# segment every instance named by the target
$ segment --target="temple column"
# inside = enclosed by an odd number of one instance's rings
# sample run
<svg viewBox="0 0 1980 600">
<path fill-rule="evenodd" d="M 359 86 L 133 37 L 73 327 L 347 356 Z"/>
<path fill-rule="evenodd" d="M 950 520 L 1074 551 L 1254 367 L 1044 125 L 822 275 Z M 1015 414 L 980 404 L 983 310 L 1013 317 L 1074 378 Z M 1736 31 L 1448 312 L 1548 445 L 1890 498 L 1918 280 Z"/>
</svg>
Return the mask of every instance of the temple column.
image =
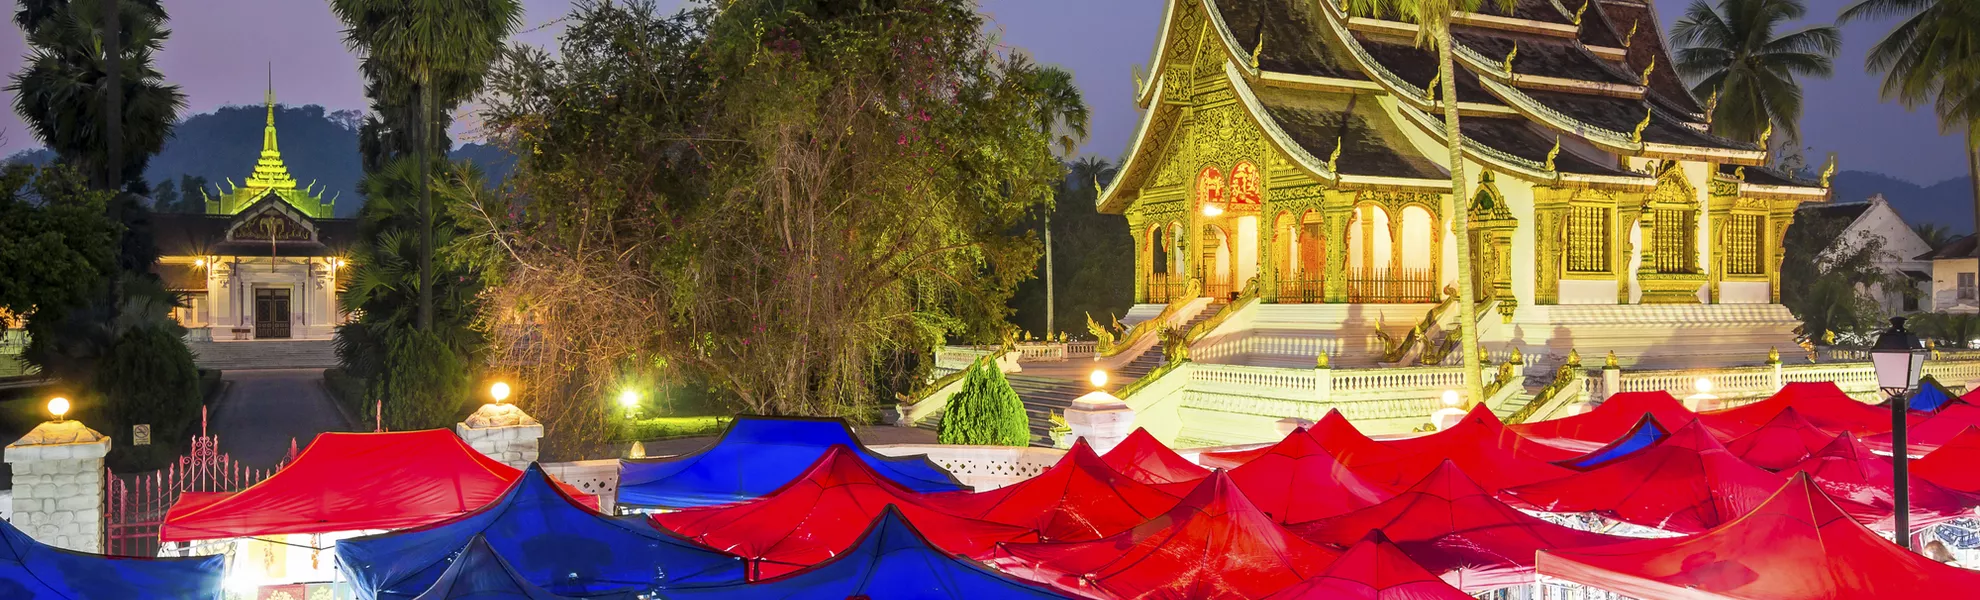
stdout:
<svg viewBox="0 0 1980 600">
<path fill-rule="evenodd" d="M 1784 255 L 1784 248 L 1786 232 L 1794 220 L 1799 203 L 1791 200 L 1775 200 L 1770 202 L 1767 226 L 1767 255 L 1764 260 L 1770 291 L 1770 301 L 1776 304 L 1780 303 L 1780 268 Z M 1930 303 L 1926 302 L 1926 307 L 1930 308 Z"/>
<path fill-rule="evenodd" d="M 1534 191 L 1534 222 L 1535 273 L 1534 304 L 1547 305 L 1557 304 L 1559 300 L 1559 284 L 1561 275 L 1562 241 L 1565 214 L 1572 194 L 1571 190 L 1536 187 Z"/>
<path fill-rule="evenodd" d="M 1730 242 L 1727 233 L 1730 224 L 1731 210 L 1738 197 L 1711 195 L 1708 199 L 1707 217 L 1709 224 L 1707 246 L 1709 246 L 1707 267 L 1708 299 L 1709 303 L 1716 304 L 1721 301 L 1720 286 L 1728 267 L 1726 245 Z"/>
<path fill-rule="evenodd" d="M 1150 275 L 1153 271 L 1153 244 L 1158 242 L 1151 239 L 1151 232 L 1145 228 L 1145 218 L 1140 212 L 1131 210 L 1125 213 L 1135 250 L 1134 261 L 1135 266 L 1133 299 L 1134 303 L 1146 303 L 1148 299 L 1147 288 L 1151 279 Z"/>
<path fill-rule="evenodd" d="M 1635 251 L 1634 245 L 1631 241 L 1631 234 L 1636 231 L 1637 221 L 1642 213 L 1642 198 L 1624 194 L 1619 200 L 1615 214 L 1614 236 L 1616 252 L 1612 261 L 1617 280 L 1617 304 L 1627 304 L 1631 302 L 1631 289 L 1636 285 L 1635 272 L 1630 263 Z"/>
<path fill-rule="evenodd" d="M 1329 303 L 1347 302 L 1346 274 L 1348 225 L 1353 208 L 1350 194 L 1343 194 L 1341 198 L 1329 193 L 1329 201 L 1322 208 L 1325 230 L 1325 274 L 1323 282 L 1323 300 Z"/>
</svg>

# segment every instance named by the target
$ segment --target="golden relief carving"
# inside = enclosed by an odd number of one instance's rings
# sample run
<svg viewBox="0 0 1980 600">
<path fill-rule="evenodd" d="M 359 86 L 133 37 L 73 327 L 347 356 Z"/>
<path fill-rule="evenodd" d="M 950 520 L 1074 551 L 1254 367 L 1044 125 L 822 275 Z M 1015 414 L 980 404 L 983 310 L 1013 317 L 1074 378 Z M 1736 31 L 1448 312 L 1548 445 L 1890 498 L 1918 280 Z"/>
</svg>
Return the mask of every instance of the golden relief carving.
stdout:
<svg viewBox="0 0 1980 600">
<path fill-rule="evenodd" d="M 1257 168 L 1251 161 L 1239 161 L 1231 170 L 1228 188 L 1228 201 L 1233 204 L 1241 204 L 1256 205 L 1261 203 L 1262 175 Z"/>
</svg>

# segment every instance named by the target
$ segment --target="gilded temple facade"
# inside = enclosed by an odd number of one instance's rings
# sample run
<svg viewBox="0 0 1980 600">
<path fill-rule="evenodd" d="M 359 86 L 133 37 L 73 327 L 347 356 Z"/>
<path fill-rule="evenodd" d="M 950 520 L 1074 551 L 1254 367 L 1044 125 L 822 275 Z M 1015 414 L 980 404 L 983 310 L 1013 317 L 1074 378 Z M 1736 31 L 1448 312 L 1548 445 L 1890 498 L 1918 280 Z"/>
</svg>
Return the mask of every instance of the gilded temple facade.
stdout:
<svg viewBox="0 0 1980 600">
<path fill-rule="evenodd" d="M 1394 339 L 1418 323 L 1455 318 L 1435 310 L 1454 294 L 1457 256 L 1450 219 L 1468 219 L 1482 345 L 1488 353 L 1564 358 L 1570 352 L 1614 351 L 1630 366 L 1691 367 L 1759 361 L 1771 347 L 1791 347 L 1795 321 L 1779 303 L 1780 244 L 1798 205 L 1828 200 L 1828 164 L 1821 181 L 1801 181 L 1767 168 L 1765 144 L 1729 140 L 1708 134 L 1704 105 L 1675 76 L 1651 6 L 1634 0 L 1520 1 L 1509 14 L 1460 14 L 1454 21 L 1455 78 L 1468 196 L 1453 204 L 1442 115 L 1452 104 L 1438 96 L 1436 54 L 1415 45 L 1416 25 L 1344 14 L 1340 5 L 1316 0 L 1171 0 L 1148 75 L 1136 75 L 1143 117 L 1120 175 L 1098 198 L 1099 211 L 1126 215 L 1136 243 L 1136 318 L 1145 318 L 1193 290 L 1221 302 L 1252 294 L 1261 304 L 1254 314 L 1222 326 L 1190 350 L 1200 361 L 1310 367 L 1320 353 L 1347 364 L 1395 361 Z"/>
</svg>

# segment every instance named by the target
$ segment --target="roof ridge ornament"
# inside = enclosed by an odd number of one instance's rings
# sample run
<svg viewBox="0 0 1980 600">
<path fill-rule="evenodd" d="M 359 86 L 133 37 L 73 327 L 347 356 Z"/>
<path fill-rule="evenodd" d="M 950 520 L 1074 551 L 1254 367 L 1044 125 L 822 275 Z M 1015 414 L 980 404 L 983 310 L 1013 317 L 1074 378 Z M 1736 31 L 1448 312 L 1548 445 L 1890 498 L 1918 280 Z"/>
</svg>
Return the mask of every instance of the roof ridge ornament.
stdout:
<svg viewBox="0 0 1980 600">
<path fill-rule="evenodd" d="M 1773 124 L 1770 120 L 1759 136 L 1758 143 L 1762 148 L 1764 150 L 1773 131 Z"/>
<path fill-rule="evenodd" d="M 1640 84 L 1644 86 L 1648 86 L 1650 81 L 1651 74 L 1654 72 L 1657 65 L 1657 56 L 1653 53 L 1648 64 L 1643 70 L 1640 76 Z"/>
<path fill-rule="evenodd" d="M 1838 167 L 1838 158 L 1836 152 L 1830 152 L 1823 170 L 1820 175 L 1819 181 L 1819 185 L 1824 188 L 1830 188 L 1832 179 Z"/>
<path fill-rule="evenodd" d="M 1637 35 L 1640 24 L 1640 17 L 1632 21 L 1632 25 L 1627 35 L 1625 35 L 1622 41 L 1624 50 L 1631 49 L 1634 37 Z"/>
<path fill-rule="evenodd" d="M 1736 167 L 1733 173 L 1734 178 L 1743 182 L 1746 180 L 1746 176 L 1743 164 L 1742 166 L 1736 166 Z"/>
<path fill-rule="evenodd" d="M 1266 40 L 1266 32 L 1261 28 L 1258 33 L 1258 41 L 1249 58 L 1249 65 L 1254 70 L 1259 68 L 1259 58 Z"/>
<path fill-rule="evenodd" d="M 1714 89 L 1707 101 L 1705 109 L 1705 115 L 1706 123 L 1709 127 L 1713 119 L 1718 102 L 1719 94 L 1719 89 Z"/>
<path fill-rule="evenodd" d="M 1508 77 L 1513 76 L 1513 64 L 1518 52 L 1518 40 L 1513 40 L 1511 48 L 1505 58 L 1503 64 L 1503 70 Z"/>
<path fill-rule="evenodd" d="M 1338 175 L 1337 164 L 1344 145 L 1344 137 L 1337 136 L 1337 142 L 1329 157 L 1327 165 L 1329 172 Z"/>
<path fill-rule="evenodd" d="M 1439 86 L 1441 82 L 1441 70 L 1432 76 L 1433 77 L 1426 86 L 1426 90 L 1428 99 L 1433 104 L 1437 102 Z"/>
<path fill-rule="evenodd" d="M 1651 121 L 1653 110 L 1651 107 L 1646 106 L 1646 112 L 1643 120 L 1636 125 L 1632 132 L 1631 138 L 1632 143 L 1639 144 L 1643 143 L 1643 133 L 1647 128 Z"/>
<path fill-rule="evenodd" d="M 1584 2 L 1576 11 L 1573 16 L 1572 24 L 1579 28 L 1583 23 L 1583 15 L 1593 0 L 1584 0 Z"/>
<path fill-rule="evenodd" d="M 1547 172 L 1556 172 L 1556 158 L 1560 153 L 1562 148 L 1560 135 L 1557 134 L 1552 148 L 1547 154 L 1544 161 L 1544 167 Z"/>
</svg>

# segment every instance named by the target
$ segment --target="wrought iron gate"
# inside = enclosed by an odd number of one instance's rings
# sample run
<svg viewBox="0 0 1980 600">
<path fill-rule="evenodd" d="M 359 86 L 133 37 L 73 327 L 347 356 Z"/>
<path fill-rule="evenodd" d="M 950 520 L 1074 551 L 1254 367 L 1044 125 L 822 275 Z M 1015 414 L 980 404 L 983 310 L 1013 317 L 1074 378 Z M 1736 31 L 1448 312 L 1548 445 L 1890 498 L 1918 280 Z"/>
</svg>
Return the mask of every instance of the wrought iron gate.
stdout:
<svg viewBox="0 0 1980 600">
<path fill-rule="evenodd" d="M 106 478 L 104 525 L 107 555 L 154 557 L 158 555 L 160 527 L 169 508 L 186 492 L 237 492 L 267 478 L 284 465 L 261 469 L 233 461 L 228 455 L 218 452 L 218 437 L 208 435 L 206 414 L 203 408 L 200 434 L 192 439 L 191 452 L 166 468 L 150 472 L 127 474 L 110 473 Z M 292 440 L 291 452 L 283 464 L 295 457 L 295 447 Z"/>
</svg>

